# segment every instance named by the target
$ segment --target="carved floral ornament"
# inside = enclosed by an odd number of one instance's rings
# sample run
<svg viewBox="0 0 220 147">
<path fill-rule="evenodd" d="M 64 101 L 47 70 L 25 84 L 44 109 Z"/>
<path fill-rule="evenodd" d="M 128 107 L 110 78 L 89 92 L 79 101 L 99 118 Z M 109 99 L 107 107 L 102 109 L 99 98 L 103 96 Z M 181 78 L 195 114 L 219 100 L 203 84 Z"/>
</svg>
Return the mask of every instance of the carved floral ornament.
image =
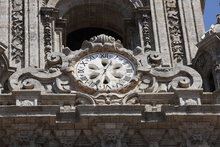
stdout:
<svg viewBox="0 0 220 147">
<path fill-rule="evenodd" d="M 125 49 L 119 40 L 115 40 L 113 37 L 107 36 L 103 34 L 92 38 L 88 41 L 84 41 L 80 50 L 75 51 L 71 51 L 67 48 L 63 48 L 63 53 L 54 53 L 48 54 L 45 69 L 28 68 L 22 69 L 13 74 L 9 79 L 11 91 L 22 91 L 29 90 L 40 91 L 43 93 L 76 94 L 76 104 L 139 104 L 138 93 L 150 93 L 173 92 L 180 89 L 197 89 L 202 87 L 202 81 L 200 76 L 196 71 L 189 67 L 183 66 L 173 68 L 167 67 L 163 67 L 161 58 L 159 53 L 153 51 L 145 52 L 145 50 L 139 47 L 133 50 L 129 50 Z"/>
<path fill-rule="evenodd" d="M 11 33 L 12 35 L 11 46 L 12 50 L 11 54 L 12 56 L 12 60 L 15 60 L 15 63 L 23 62 L 24 54 L 24 1 L 22 0 L 12 0 L 12 13 L 11 17 L 12 21 Z"/>
</svg>

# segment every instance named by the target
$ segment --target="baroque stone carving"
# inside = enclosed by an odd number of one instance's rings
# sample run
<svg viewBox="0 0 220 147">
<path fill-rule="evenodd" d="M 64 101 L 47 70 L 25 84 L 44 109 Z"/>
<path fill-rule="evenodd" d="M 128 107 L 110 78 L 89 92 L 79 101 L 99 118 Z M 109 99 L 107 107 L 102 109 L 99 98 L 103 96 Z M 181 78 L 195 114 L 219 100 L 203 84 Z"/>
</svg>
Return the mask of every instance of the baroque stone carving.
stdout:
<svg viewBox="0 0 220 147">
<path fill-rule="evenodd" d="M 184 63 L 185 61 L 185 55 L 182 32 L 181 27 L 181 23 L 178 5 L 178 0 L 166 0 L 165 3 L 167 12 L 168 24 L 170 34 L 171 42 L 171 48 L 173 53 L 173 57 L 176 63 Z"/>
<path fill-rule="evenodd" d="M 152 129 L 147 130 L 143 129 L 144 130 L 140 130 L 140 132 L 144 137 L 145 139 L 148 143 L 150 147 L 159 147 L 159 143 L 164 134 L 165 130 L 161 129 L 160 131 Z"/>
<path fill-rule="evenodd" d="M 139 82 L 137 89 L 140 92 L 151 92 L 155 93 L 162 92 L 169 92 L 174 91 L 180 89 L 194 89 L 201 88 L 202 84 L 201 80 L 201 76 L 194 70 L 193 69 L 186 66 L 178 66 L 174 68 L 166 67 L 161 67 L 161 57 L 157 54 L 150 52 L 144 55 L 144 57 L 140 57 L 141 61 L 139 62 L 144 63 L 145 63 L 145 65 L 143 64 L 138 70 L 141 75 L 141 82 Z"/>
<path fill-rule="evenodd" d="M 214 128 L 214 127 L 209 124 L 210 123 L 202 123 L 183 123 L 183 125 L 179 127 L 180 134 L 182 134 L 182 135 L 185 140 L 185 142 L 181 145 L 184 147 L 184 146 L 189 147 L 210 147 L 208 143 L 209 138 L 211 135 Z"/>
<path fill-rule="evenodd" d="M 150 26 L 149 21 L 150 23 L 150 16 L 147 14 L 143 14 L 142 19 L 143 17 L 142 24 L 143 22 L 142 27 L 143 38 L 145 50 L 146 51 L 152 50 L 151 41 Z"/>
<path fill-rule="evenodd" d="M 12 21 L 12 25 L 11 29 L 12 37 L 11 46 L 12 52 L 11 50 L 12 59 L 13 61 L 14 59 L 15 63 L 22 63 L 23 65 L 24 57 L 24 1 L 22 0 L 12 0 L 12 16 L 11 14 Z"/>
<path fill-rule="evenodd" d="M 33 101 L 27 100 L 22 100 L 24 101 L 19 101 L 15 102 L 18 103 L 15 105 L 22 106 L 34 106 L 34 105 Z"/>
<path fill-rule="evenodd" d="M 139 95 L 134 93 L 151 93 L 172 92 L 185 89 L 186 90 L 202 88 L 202 81 L 200 76 L 196 71 L 189 67 L 183 66 L 178 66 L 174 68 L 167 67 L 163 67 L 161 57 L 159 53 L 153 51 L 145 52 L 144 48 L 137 47 L 135 50 L 131 51 L 123 48 L 122 44 L 118 41 L 117 41 L 112 37 L 104 35 L 100 35 L 90 39 L 90 40 L 83 43 L 81 50 L 72 52 L 67 48 L 63 49 L 63 53 L 50 53 L 47 57 L 47 62 L 44 70 L 40 69 L 30 68 L 21 69 L 12 75 L 9 80 L 10 84 L 10 89 L 14 91 L 30 90 L 41 91 L 44 93 L 59 93 L 74 94 L 74 105 L 97 104 L 103 105 L 122 104 L 140 104 Z M 75 74 L 80 71 L 76 67 L 77 63 L 82 64 L 83 67 L 87 65 L 86 61 L 82 60 L 83 64 L 80 59 L 85 57 L 89 54 L 98 53 L 104 52 L 109 54 L 116 53 L 127 58 L 137 67 L 137 71 L 131 78 L 129 84 L 121 89 L 111 90 L 100 90 L 98 91 L 91 86 L 84 85 L 84 79 L 78 78 Z M 107 65 L 106 61 L 111 58 L 103 57 L 101 58 L 104 64 L 105 62 L 107 67 L 118 68 L 118 64 L 112 67 Z M 99 80 L 100 74 L 98 76 L 87 77 L 93 80 Z M 120 60 L 124 62 L 128 66 L 127 62 L 120 58 Z M 90 68 L 95 72 L 94 68 L 95 64 Z M 108 72 L 112 72 L 115 73 L 115 69 Z M 88 60 L 93 60 L 93 58 L 88 58 Z M 109 84 L 104 82 L 105 86 Z M 120 75 L 123 77 L 126 75 Z"/>
<path fill-rule="evenodd" d="M 100 147 L 126 147 L 128 146 L 125 140 L 123 140 L 125 134 L 128 128 L 121 123 L 122 124 L 112 123 L 100 124 L 102 123 L 96 125 L 93 129 L 94 135 L 95 133 L 98 137 L 101 143 L 100 142 Z"/>
<path fill-rule="evenodd" d="M 41 13 L 43 21 L 44 29 L 44 47 L 45 59 L 47 59 L 47 55 L 52 52 L 52 43 L 53 35 L 52 31 L 53 27 L 53 22 L 55 19 L 58 13 L 58 10 L 54 8 L 44 7 L 41 8 Z M 46 0 L 44 2 L 44 4 L 46 4 Z"/>
</svg>

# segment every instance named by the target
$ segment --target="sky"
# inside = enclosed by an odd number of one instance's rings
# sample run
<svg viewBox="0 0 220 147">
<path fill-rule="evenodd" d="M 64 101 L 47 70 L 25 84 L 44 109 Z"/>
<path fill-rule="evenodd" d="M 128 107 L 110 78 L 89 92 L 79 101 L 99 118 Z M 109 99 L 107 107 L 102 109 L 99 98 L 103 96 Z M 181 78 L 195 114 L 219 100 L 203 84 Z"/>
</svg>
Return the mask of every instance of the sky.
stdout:
<svg viewBox="0 0 220 147">
<path fill-rule="evenodd" d="M 205 25 L 205 29 L 208 30 L 212 24 L 215 24 L 217 20 L 216 18 L 216 14 L 220 14 L 220 0 L 206 0 L 205 10 L 204 17 Z"/>
</svg>

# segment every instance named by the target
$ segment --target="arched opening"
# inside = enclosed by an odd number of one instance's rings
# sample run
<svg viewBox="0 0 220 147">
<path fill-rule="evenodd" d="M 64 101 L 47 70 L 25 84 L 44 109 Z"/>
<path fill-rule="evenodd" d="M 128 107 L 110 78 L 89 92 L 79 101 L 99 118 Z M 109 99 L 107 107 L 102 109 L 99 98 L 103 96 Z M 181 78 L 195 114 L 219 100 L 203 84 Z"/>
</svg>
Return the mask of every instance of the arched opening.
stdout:
<svg viewBox="0 0 220 147">
<path fill-rule="evenodd" d="M 215 92 L 215 86 L 213 74 L 210 72 L 208 79 L 209 85 L 209 91 L 213 92 L 214 90 Z"/>
<path fill-rule="evenodd" d="M 80 49 L 81 45 L 84 40 L 89 40 L 91 37 L 96 36 L 101 34 L 105 34 L 113 37 L 120 40 L 126 48 L 130 48 L 131 41 L 131 37 L 135 36 L 133 33 L 132 35 L 128 32 L 131 30 L 127 20 L 131 20 L 132 16 L 130 9 L 129 10 L 125 10 L 119 9 L 119 6 L 116 8 L 117 5 L 109 4 L 110 3 L 105 3 L 101 2 L 103 3 L 87 3 L 74 6 L 69 9 L 62 17 L 63 18 L 67 20 L 66 30 L 64 35 L 63 44 L 64 44 L 70 48 L 71 50 L 75 50 Z"/>
<path fill-rule="evenodd" d="M 80 49 L 81 45 L 82 44 L 84 40 L 89 40 L 91 37 L 96 36 L 101 34 L 105 34 L 113 37 L 117 40 L 120 40 L 123 44 L 123 40 L 122 37 L 118 34 L 112 31 L 106 29 L 100 28 L 91 27 L 89 28 L 85 28 L 74 31 L 68 34 L 67 37 L 66 45 L 72 50 L 75 50 Z"/>
<path fill-rule="evenodd" d="M 67 23 L 61 33 L 57 31 L 57 38 L 61 38 L 61 44 L 69 47 L 73 50 L 79 49 L 83 41 L 87 40 L 96 35 L 105 34 L 113 37 L 122 41 L 124 46 L 124 47 L 131 49 L 142 43 L 139 36 L 139 29 L 135 20 L 136 16 L 135 9 L 143 6 L 141 0 L 137 0 L 133 1 L 129 0 L 128 1 L 120 0 L 104 0 L 106 1 L 100 0 L 90 1 L 68 0 L 70 1 L 62 0 L 49 0 L 48 5 L 59 9 L 59 19 L 65 19 Z M 84 31 L 89 28 L 89 31 Z M 59 31 L 62 29 L 56 29 Z M 78 42 L 75 41 L 78 40 Z"/>
</svg>

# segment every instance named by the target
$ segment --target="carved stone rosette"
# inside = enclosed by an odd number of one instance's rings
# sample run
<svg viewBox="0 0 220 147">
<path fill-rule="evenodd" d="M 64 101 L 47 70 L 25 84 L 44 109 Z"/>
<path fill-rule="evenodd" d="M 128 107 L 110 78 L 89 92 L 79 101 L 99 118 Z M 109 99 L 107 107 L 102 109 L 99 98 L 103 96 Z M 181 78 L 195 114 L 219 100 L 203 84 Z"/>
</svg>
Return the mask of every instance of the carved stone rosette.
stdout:
<svg viewBox="0 0 220 147">
<path fill-rule="evenodd" d="M 12 12 L 11 17 L 12 21 L 11 34 L 12 34 L 11 49 L 12 50 L 11 52 L 12 60 L 16 62 L 14 63 L 19 63 L 23 64 L 24 58 L 24 1 L 22 0 L 12 0 Z"/>
<path fill-rule="evenodd" d="M 159 53 L 153 51 L 145 52 L 145 49 L 138 47 L 132 51 L 125 49 L 119 41 L 117 41 L 112 37 L 104 35 L 100 35 L 92 38 L 88 41 L 84 41 L 81 50 L 72 52 L 67 48 L 63 49 L 63 53 L 50 53 L 47 57 L 47 63 L 44 70 L 31 68 L 22 69 L 13 74 L 10 78 L 10 84 L 11 90 L 16 91 L 30 90 L 39 91 L 46 93 L 64 93 L 75 94 L 75 98 L 74 105 L 83 104 L 98 104 L 102 105 L 121 104 L 136 104 L 140 103 L 140 99 L 139 94 L 149 93 L 176 92 L 184 90 L 200 89 L 202 85 L 202 81 L 200 76 L 196 71 L 189 67 L 183 66 L 173 68 L 161 67 L 161 57 Z M 76 77 L 74 73 L 78 72 L 75 65 L 79 60 L 89 54 L 103 52 L 114 52 L 129 58 L 133 62 L 137 69 L 137 73 L 131 80 L 129 85 L 118 90 L 110 91 L 100 91 L 84 85 L 82 79 Z M 201 104 L 196 100 L 200 97 L 182 97 L 180 92 L 180 101 L 182 105 Z M 25 102 L 25 98 L 21 100 Z"/>
<path fill-rule="evenodd" d="M 173 60 L 174 58 L 175 63 L 185 63 L 185 58 L 184 43 L 182 34 L 181 23 L 180 17 L 178 4 L 178 0 L 165 0 L 165 4 L 167 12 L 168 26 L 169 31 L 170 35 L 171 43 L 171 47 L 173 55 Z"/>
</svg>

